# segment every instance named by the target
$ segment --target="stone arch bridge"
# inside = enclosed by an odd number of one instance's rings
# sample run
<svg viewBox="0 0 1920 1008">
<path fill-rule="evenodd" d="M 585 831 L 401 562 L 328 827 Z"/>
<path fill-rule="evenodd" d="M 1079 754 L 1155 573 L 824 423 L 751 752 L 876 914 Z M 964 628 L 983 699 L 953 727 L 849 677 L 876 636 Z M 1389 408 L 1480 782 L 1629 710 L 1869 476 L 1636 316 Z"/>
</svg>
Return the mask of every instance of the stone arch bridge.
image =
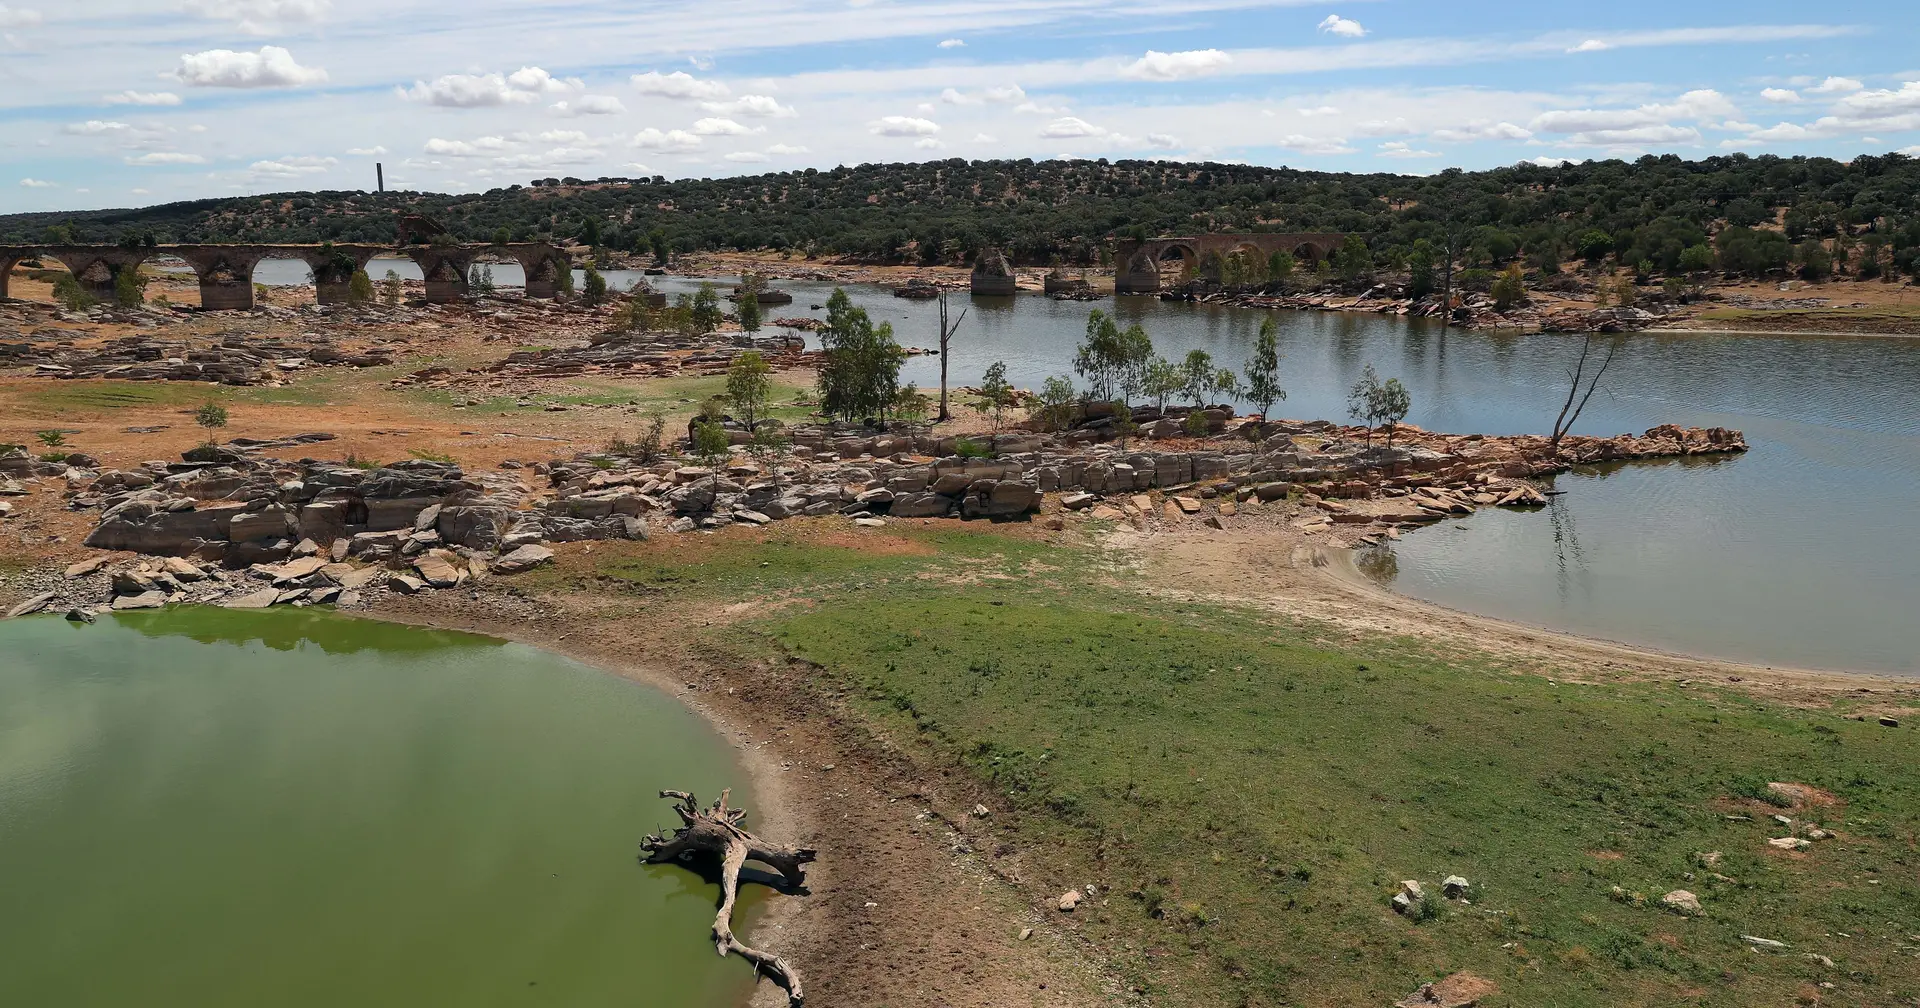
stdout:
<svg viewBox="0 0 1920 1008">
<path fill-rule="evenodd" d="M 1120 241 L 1114 245 L 1115 291 L 1119 294 L 1142 294 L 1158 292 L 1161 288 L 1160 267 L 1162 262 L 1178 258 L 1186 275 L 1202 274 L 1218 282 L 1217 264 L 1234 252 L 1255 256 L 1264 261 L 1275 252 L 1287 252 L 1300 262 L 1318 264 L 1344 242 L 1346 236 L 1338 233 L 1230 233 Z"/>
<path fill-rule="evenodd" d="M 560 269 L 571 269 L 571 261 L 564 250 L 549 243 L 515 243 L 504 245 L 429 245 L 401 247 L 360 244 L 306 245 L 183 244 L 130 247 L 115 245 L 0 245 L 0 301 L 9 298 L 8 278 L 15 264 L 30 258 L 51 258 L 63 263 L 86 291 L 102 300 L 112 300 L 117 277 L 149 259 L 169 256 L 184 260 L 197 276 L 203 310 L 246 309 L 254 306 L 253 271 L 260 261 L 271 257 L 304 261 L 313 271 L 319 304 L 346 303 L 352 276 L 380 253 L 396 253 L 412 259 L 421 268 L 429 303 L 453 303 L 467 295 L 472 265 L 487 253 L 510 255 L 523 266 L 528 298 L 553 298 L 556 293 Z"/>
</svg>

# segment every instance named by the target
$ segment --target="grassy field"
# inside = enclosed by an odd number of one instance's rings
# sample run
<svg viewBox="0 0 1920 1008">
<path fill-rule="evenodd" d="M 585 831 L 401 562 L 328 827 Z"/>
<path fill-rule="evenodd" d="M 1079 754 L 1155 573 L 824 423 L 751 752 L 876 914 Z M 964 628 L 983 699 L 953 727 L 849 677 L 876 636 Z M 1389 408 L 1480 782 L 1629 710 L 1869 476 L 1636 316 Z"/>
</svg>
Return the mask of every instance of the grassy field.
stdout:
<svg viewBox="0 0 1920 1008">
<path fill-rule="evenodd" d="M 962 766 L 998 793 L 994 823 L 1050 875 L 1039 886 L 1097 885 L 1099 895 L 1072 918 L 1113 954 L 1130 981 L 1165 1005 L 1386 1005 L 1423 982 L 1466 969 L 1501 986 L 1488 1005 L 1899 1005 L 1920 997 L 1920 772 L 1911 728 L 1890 729 L 1683 685 L 1572 685 L 1431 658 L 1407 642 L 1384 638 L 1331 651 L 1317 628 L 1214 607 L 1169 605 L 1092 583 L 1093 555 L 1042 543 L 1026 528 L 895 525 L 866 539 L 783 530 L 647 545 L 598 561 L 601 579 L 695 600 L 800 599 L 728 634 L 725 647 L 803 656 L 930 766 Z M 1804 852 L 1781 852 L 1765 842 L 1789 833 L 1776 814 L 1838 832 Z M 1420 879 L 1435 899 L 1418 920 L 1393 913 L 1388 902 L 1400 879 Z M 1799 782 L 1831 792 L 1837 804 L 1800 809 L 1768 794 L 1768 781 Z M 1660 895 L 1678 888 L 1697 893 L 1705 914 L 1691 919 L 1661 908 Z M 1438 899 L 1439 881 L 1457 873 L 1473 883 L 1467 902 Z M 1743 935 L 1785 942 L 1787 948 L 1757 952 Z"/>
<path fill-rule="evenodd" d="M 586 390 L 567 393 L 536 392 L 525 395 L 506 395 L 478 398 L 461 389 L 427 388 L 416 393 L 418 400 L 440 406 L 473 400 L 468 412 L 481 415 L 508 415 L 541 411 L 548 405 L 586 406 L 631 405 L 646 411 L 657 410 L 670 418 L 691 416 L 706 399 L 725 393 L 726 379 L 722 375 L 648 380 L 630 384 L 608 380 L 575 382 Z M 776 407 L 769 416 L 793 422 L 813 417 L 813 407 L 789 407 L 795 396 L 812 388 L 802 381 L 776 376 L 772 400 Z M 529 405 L 519 405 L 523 398 Z"/>
</svg>

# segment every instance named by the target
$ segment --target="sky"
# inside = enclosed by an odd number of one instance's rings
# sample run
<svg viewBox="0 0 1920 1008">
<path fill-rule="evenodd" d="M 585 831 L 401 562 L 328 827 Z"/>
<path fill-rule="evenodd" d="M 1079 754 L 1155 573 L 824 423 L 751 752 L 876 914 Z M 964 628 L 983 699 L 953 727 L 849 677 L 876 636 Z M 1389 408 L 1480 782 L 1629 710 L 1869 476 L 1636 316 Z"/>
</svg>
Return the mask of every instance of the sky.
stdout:
<svg viewBox="0 0 1920 1008">
<path fill-rule="evenodd" d="M 0 212 L 140 206 L 185 199 L 303 190 L 374 188 L 374 163 L 384 162 L 388 187 L 470 193 L 546 177 L 710 177 L 875 162 L 1022 157 L 1143 158 L 1242 162 L 1322 170 L 1410 172 L 1671 153 L 1692 159 L 1731 151 L 1839 157 L 1899 151 L 1920 157 L 1920 5 L 1707 0 L 1589 4 L 1400 0 L 461 0 L 0 0 Z"/>
</svg>

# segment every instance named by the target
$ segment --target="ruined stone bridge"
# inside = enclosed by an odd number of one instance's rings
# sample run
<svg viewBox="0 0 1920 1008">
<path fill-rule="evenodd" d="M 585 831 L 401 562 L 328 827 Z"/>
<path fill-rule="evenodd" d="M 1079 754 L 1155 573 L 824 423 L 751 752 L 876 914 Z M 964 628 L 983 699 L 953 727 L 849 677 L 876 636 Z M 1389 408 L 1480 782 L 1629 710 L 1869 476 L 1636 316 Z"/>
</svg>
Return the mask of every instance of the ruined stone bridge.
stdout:
<svg viewBox="0 0 1920 1008">
<path fill-rule="evenodd" d="M 485 253 L 505 254 L 520 262 L 525 272 L 527 297 L 554 298 L 561 269 L 571 269 L 570 259 L 560 247 L 547 243 L 513 243 L 504 245 L 426 245 L 399 247 L 364 244 L 191 244 L 132 247 L 116 245 L 0 245 L 0 301 L 9 297 L 8 278 L 15 264 L 29 258 L 51 258 L 63 263 L 86 291 L 102 300 L 112 300 L 117 277 L 151 258 L 174 257 L 186 262 L 197 276 L 203 310 L 246 309 L 254 307 L 253 269 L 266 258 L 303 260 L 313 271 L 319 304 L 346 303 L 352 277 L 379 253 L 406 255 L 421 268 L 429 303 L 456 303 L 467 294 L 472 265 Z"/>
<path fill-rule="evenodd" d="M 1276 252 L 1287 252 L 1298 262 L 1318 264 L 1345 241 L 1345 235 L 1336 233 L 1227 233 L 1194 236 L 1117 241 L 1114 247 L 1114 261 L 1116 265 L 1115 292 L 1119 294 L 1141 294 L 1157 292 L 1161 288 L 1160 267 L 1162 262 L 1178 258 L 1183 263 L 1183 273 L 1188 276 L 1199 273 L 1218 283 L 1220 263 L 1235 252 L 1264 261 Z"/>
</svg>

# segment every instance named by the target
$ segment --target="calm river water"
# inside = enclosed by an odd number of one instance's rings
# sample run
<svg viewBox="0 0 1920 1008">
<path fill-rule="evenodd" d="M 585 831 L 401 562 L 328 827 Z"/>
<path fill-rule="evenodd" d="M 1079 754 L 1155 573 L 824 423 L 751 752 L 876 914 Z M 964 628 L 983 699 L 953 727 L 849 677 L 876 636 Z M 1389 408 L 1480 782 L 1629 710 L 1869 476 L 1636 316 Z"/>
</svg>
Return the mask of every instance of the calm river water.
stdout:
<svg viewBox="0 0 1920 1008">
<path fill-rule="evenodd" d="M 0 1005 L 213 1008 L 464 1005 L 736 1004 L 752 981 L 750 967 L 716 957 L 706 935 L 718 891 L 681 867 L 636 865 L 636 841 L 673 818 L 657 790 L 688 787 L 703 796 L 744 782 L 727 746 L 672 697 L 527 647 L 304 610 L 245 612 L 194 608 L 108 617 L 90 628 L 43 616 L 0 625 Z"/>
<path fill-rule="evenodd" d="M 1741 457 L 1610 466 L 1561 476 L 1555 485 L 1566 492 L 1540 514 L 1488 510 L 1410 535 L 1364 566 L 1397 591 L 1462 609 L 1629 643 L 1771 665 L 1920 674 L 1920 539 L 1909 527 L 1920 475 L 1920 340 L 1640 334 L 1622 340 L 1614 369 L 1575 429 L 1582 434 L 1637 432 L 1660 423 L 1741 428 L 1754 450 Z M 1367 363 L 1407 384 L 1413 395 L 1412 424 L 1449 432 L 1540 433 L 1551 428 L 1577 338 L 1443 330 L 1427 322 L 1382 316 L 1280 311 L 1287 399 L 1274 412 L 1286 417 L 1344 419 L 1346 393 Z M 1047 375 L 1067 374 L 1089 310 L 1098 307 L 1144 325 L 1169 359 L 1198 347 L 1239 371 L 1266 311 L 1164 302 L 1142 296 L 1080 304 L 1026 296 L 959 299 L 970 311 L 948 362 L 954 384 L 974 384 L 990 362 L 1004 361 L 1015 384 L 1034 388 Z M 911 347 L 937 344 L 934 306 L 855 285 L 848 292 Z M 768 310 L 769 317 L 819 315 L 831 284 L 782 281 L 797 302 Z M 902 374 L 925 388 L 938 386 L 939 358 L 915 357 Z M 654 277 L 655 286 L 672 294 L 698 285 L 685 277 Z M 519 283 L 518 266 L 495 266 L 502 287 Z M 627 288 L 639 275 L 617 270 L 607 275 L 614 288 Z"/>
<path fill-rule="evenodd" d="M 1462 609 L 1629 643 L 1771 665 L 1920 674 L 1920 538 L 1911 530 L 1920 472 L 1920 339 L 1641 335 L 1622 339 L 1617 360 L 1575 431 L 1593 434 L 1636 433 L 1660 423 L 1741 428 L 1754 449 L 1745 456 L 1612 466 L 1560 476 L 1554 505 L 1535 514 L 1490 509 L 1409 535 L 1367 568 L 1397 591 Z M 1272 314 L 1281 324 L 1286 398 L 1273 412 L 1293 418 L 1345 418 L 1345 394 L 1366 364 L 1409 385 L 1413 398 L 1412 424 L 1449 432 L 1542 433 L 1551 427 L 1578 338 L 1460 331 L 1395 317 L 1227 308 L 1134 297 L 1080 304 L 1027 296 L 957 299 L 971 308 L 948 361 L 954 384 L 975 384 L 989 363 L 1004 359 L 1014 383 L 1033 388 L 1047 375 L 1068 373 L 1090 309 L 1101 308 L 1146 326 L 1158 351 L 1171 358 L 1204 348 L 1221 364 L 1240 371 L 1262 320 Z M 937 344 L 933 305 L 858 286 L 848 291 L 911 347 Z M 768 314 L 817 316 L 831 285 L 782 281 L 797 300 Z M 938 357 L 915 357 L 902 376 L 937 388 Z M 668 292 L 693 286 L 681 278 L 653 278 Z"/>
</svg>

